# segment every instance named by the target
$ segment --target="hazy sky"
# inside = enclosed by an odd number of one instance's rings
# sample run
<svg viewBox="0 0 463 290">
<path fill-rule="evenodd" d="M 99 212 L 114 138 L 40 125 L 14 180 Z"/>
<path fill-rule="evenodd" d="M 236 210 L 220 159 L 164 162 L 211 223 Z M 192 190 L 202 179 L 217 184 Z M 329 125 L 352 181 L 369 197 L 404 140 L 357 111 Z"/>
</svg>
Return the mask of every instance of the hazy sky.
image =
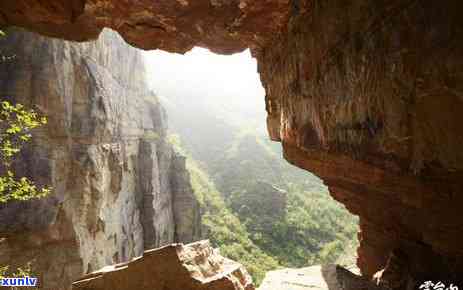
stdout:
<svg viewBox="0 0 463 290">
<path fill-rule="evenodd" d="M 150 86 L 157 94 L 167 99 L 172 96 L 183 98 L 206 98 L 209 105 L 224 108 L 231 108 L 258 116 L 262 123 L 265 123 L 265 117 L 264 90 L 261 85 L 258 73 L 256 60 L 252 58 L 248 50 L 237 54 L 225 56 L 215 54 L 205 49 L 195 48 L 184 55 L 168 53 L 161 51 L 150 51 L 145 54 Z"/>
</svg>

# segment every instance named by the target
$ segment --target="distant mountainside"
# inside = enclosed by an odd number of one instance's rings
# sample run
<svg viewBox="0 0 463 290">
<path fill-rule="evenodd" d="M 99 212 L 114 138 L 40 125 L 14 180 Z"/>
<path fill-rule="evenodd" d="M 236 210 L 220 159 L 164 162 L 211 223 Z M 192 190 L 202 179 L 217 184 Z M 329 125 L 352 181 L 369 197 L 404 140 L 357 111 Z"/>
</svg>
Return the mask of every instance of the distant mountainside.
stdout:
<svg viewBox="0 0 463 290">
<path fill-rule="evenodd" d="M 216 99 L 196 97 L 168 96 L 166 106 L 170 122 L 170 132 L 176 135 L 181 148 L 194 160 L 195 169 L 208 178 L 209 184 L 220 197 L 222 209 L 236 217 L 254 247 L 277 262 L 279 266 L 290 267 L 302 267 L 319 263 L 334 262 L 353 265 L 355 253 L 358 222 L 356 218 L 348 213 L 342 206 L 332 199 L 322 181 L 315 176 L 288 163 L 282 157 L 281 144 L 270 141 L 261 128 L 254 125 L 257 119 L 243 117 L 238 122 L 221 114 L 217 107 L 221 105 L 226 106 L 220 96 Z M 220 247 L 228 243 L 226 238 L 215 239 L 212 233 L 212 238 Z M 227 252 L 234 259 L 240 260 L 240 255 L 234 255 L 229 247 L 225 246 Z M 265 270 L 273 263 L 267 263 Z M 232 111 L 226 115 L 233 115 Z M 261 268 L 257 272 L 264 272 Z"/>
</svg>

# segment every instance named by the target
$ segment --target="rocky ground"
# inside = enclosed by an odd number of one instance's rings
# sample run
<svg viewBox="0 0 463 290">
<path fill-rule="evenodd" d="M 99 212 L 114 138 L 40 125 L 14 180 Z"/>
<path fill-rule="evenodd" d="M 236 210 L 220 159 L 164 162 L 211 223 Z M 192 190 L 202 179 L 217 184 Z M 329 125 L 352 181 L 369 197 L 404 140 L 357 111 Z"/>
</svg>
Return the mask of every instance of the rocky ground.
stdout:
<svg viewBox="0 0 463 290">
<path fill-rule="evenodd" d="M 282 269 L 268 272 L 262 284 L 257 290 L 342 290 L 358 290 L 362 289 L 367 290 L 384 290 L 384 289 L 344 268 L 333 264 L 320 266 L 320 265 L 297 269 Z"/>
</svg>

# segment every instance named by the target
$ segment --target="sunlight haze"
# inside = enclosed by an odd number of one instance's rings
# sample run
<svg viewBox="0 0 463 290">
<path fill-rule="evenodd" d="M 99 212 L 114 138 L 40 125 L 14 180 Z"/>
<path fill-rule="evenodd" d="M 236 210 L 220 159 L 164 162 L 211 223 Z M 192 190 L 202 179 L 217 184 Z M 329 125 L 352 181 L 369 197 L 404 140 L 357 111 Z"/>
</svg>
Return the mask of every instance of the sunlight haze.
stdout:
<svg viewBox="0 0 463 290">
<path fill-rule="evenodd" d="M 264 127 L 266 114 L 264 100 L 265 92 L 261 84 L 257 68 L 257 63 L 248 50 L 241 53 L 226 56 L 215 54 L 203 48 L 195 48 L 184 55 L 164 52 L 160 50 L 145 52 L 146 67 L 148 74 L 148 82 L 151 89 L 159 95 L 164 102 L 168 102 L 172 98 L 180 99 L 193 97 L 195 102 L 202 102 L 215 111 L 221 111 L 224 118 L 234 118 L 236 122 L 243 121 L 257 123 L 260 127 Z"/>
</svg>

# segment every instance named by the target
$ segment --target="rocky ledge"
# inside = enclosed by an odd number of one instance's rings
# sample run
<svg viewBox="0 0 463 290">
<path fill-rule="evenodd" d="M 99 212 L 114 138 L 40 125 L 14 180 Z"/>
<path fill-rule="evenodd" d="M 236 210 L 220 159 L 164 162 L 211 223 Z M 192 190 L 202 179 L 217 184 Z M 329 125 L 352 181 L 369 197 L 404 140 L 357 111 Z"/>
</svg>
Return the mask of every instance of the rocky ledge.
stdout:
<svg viewBox="0 0 463 290">
<path fill-rule="evenodd" d="M 189 244 L 174 244 L 144 252 L 142 256 L 126 263 L 109 266 L 85 276 L 73 283 L 73 290 L 143 290 L 147 289 L 154 290 L 177 290 L 181 289 L 198 290 L 254 290 L 251 278 L 242 265 L 219 255 L 218 251 L 212 248 L 208 241 L 201 241 Z"/>
</svg>

